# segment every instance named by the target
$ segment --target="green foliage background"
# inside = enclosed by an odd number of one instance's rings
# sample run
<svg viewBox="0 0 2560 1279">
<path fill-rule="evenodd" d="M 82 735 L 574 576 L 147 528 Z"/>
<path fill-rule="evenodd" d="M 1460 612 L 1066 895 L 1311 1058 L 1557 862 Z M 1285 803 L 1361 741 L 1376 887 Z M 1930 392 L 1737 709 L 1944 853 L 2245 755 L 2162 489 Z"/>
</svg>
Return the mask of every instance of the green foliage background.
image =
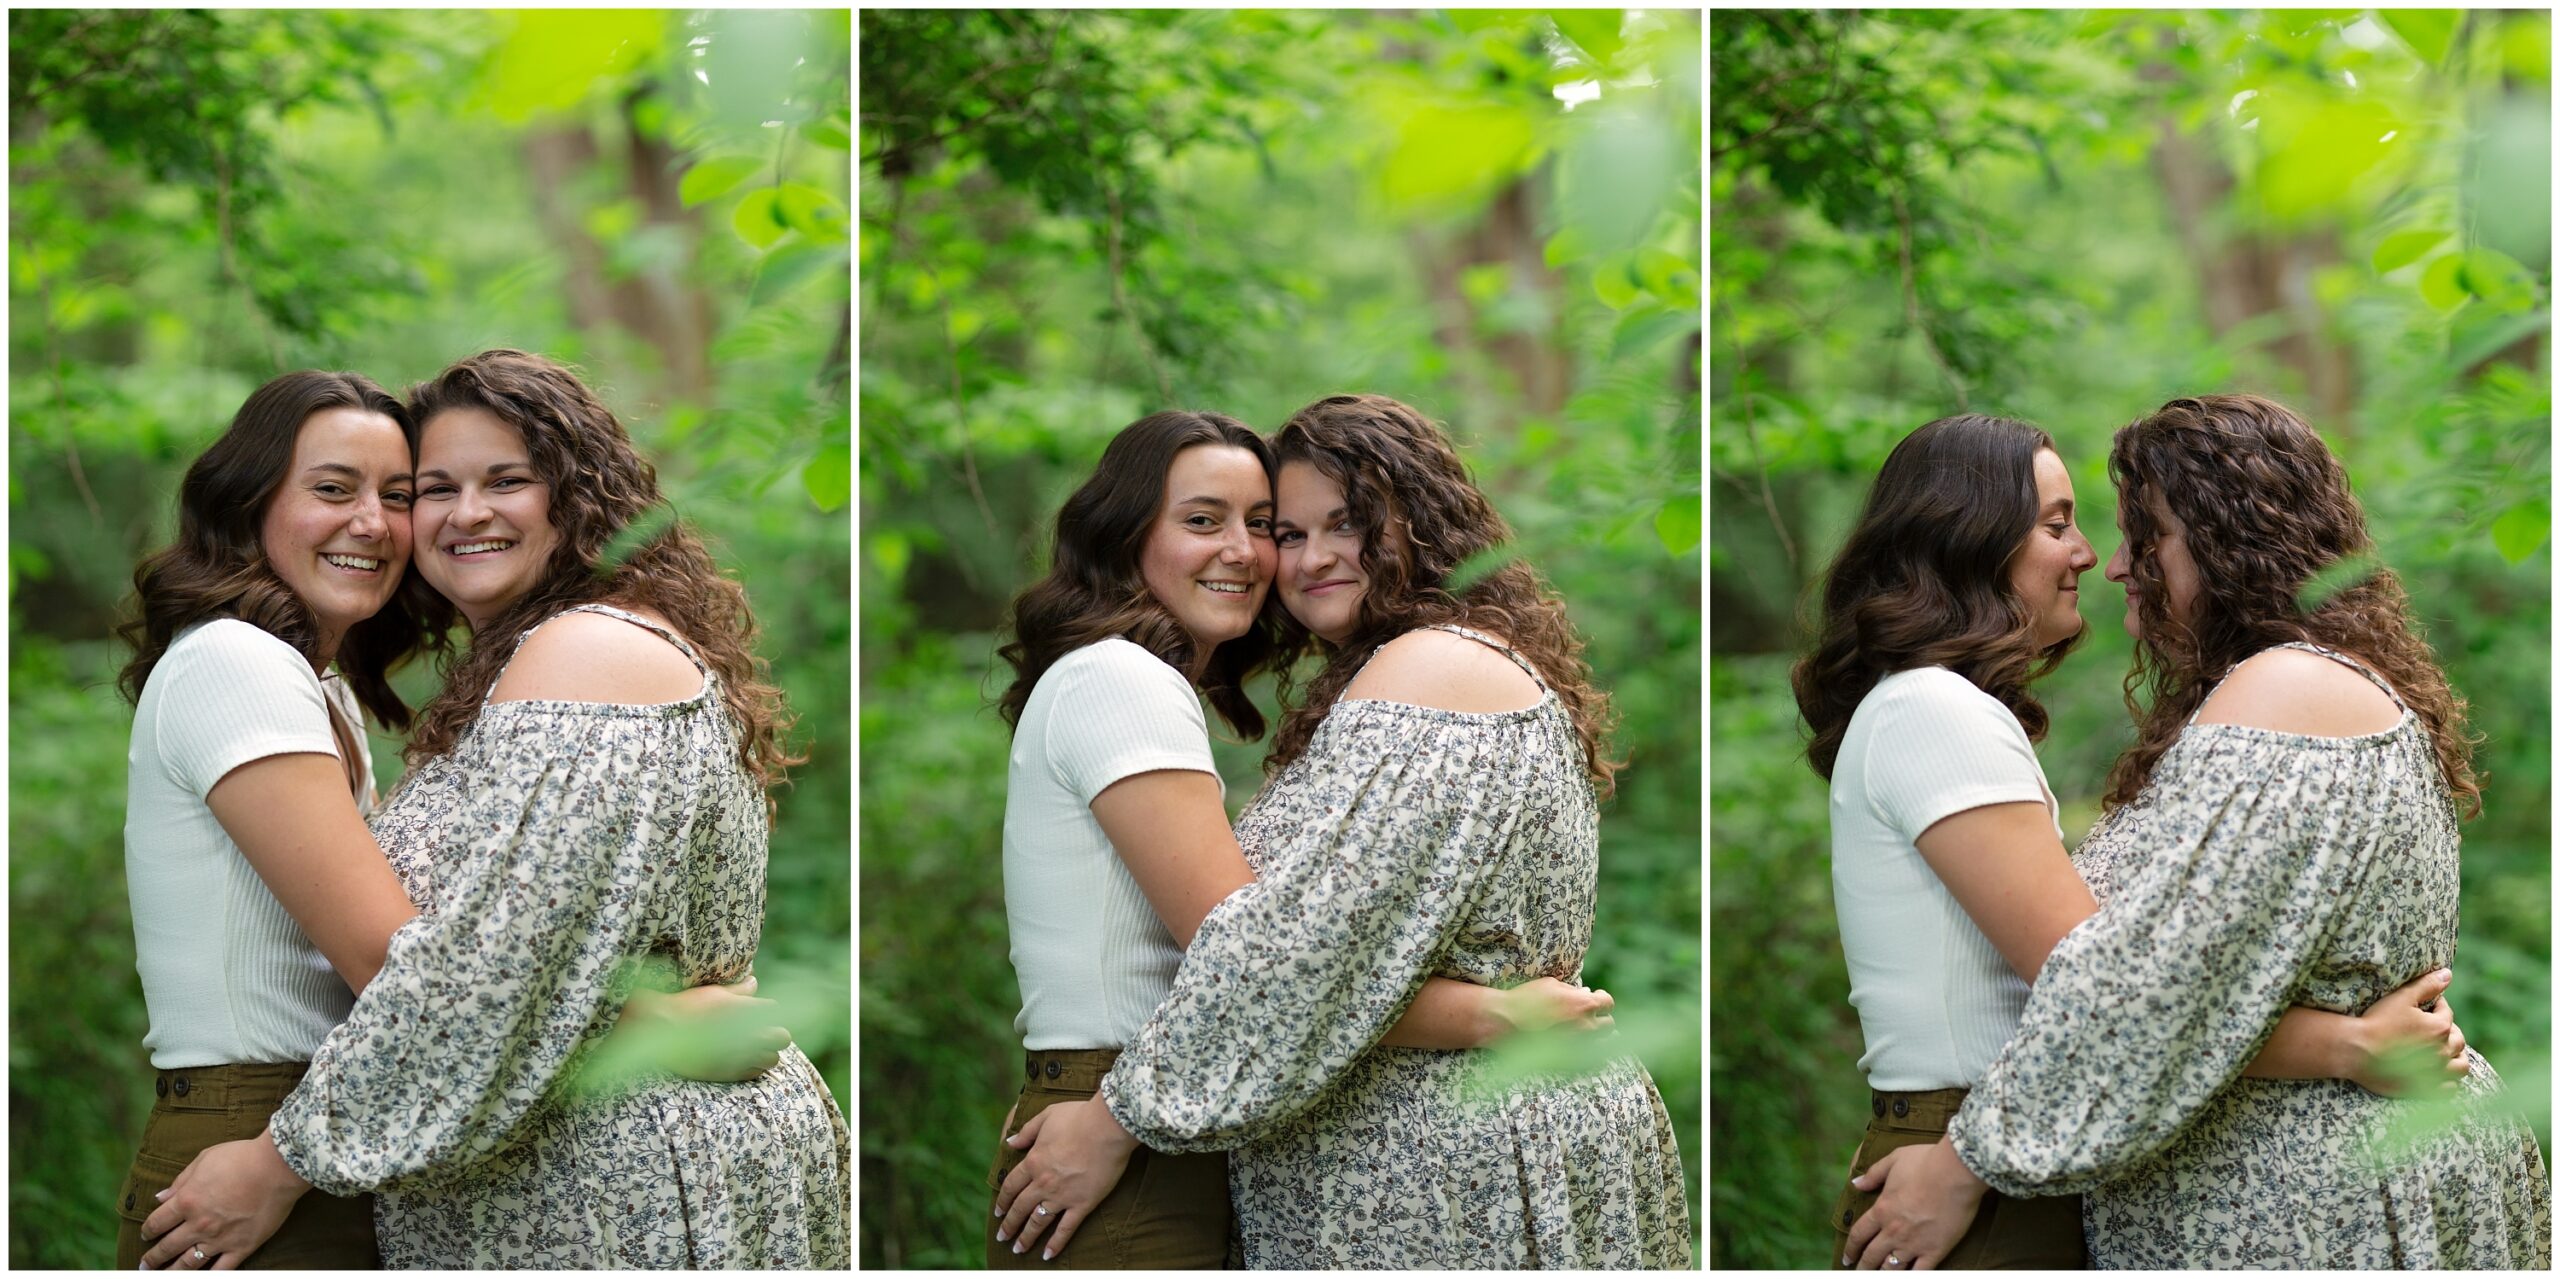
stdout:
<svg viewBox="0 0 2560 1279">
<path fill-rule="evenodd" d="M 152 1101 L 120 848 L 128 709 L 111 686 L 127 651 L 108 637 L 138 558 L 170 537 L 177 479 L 255 385 L 293 367 L 355 368 L 396 389 L 480 348 L 511 344 L 579 363 L 658 467 L 669 495 L 749 589 L 808 759 L 779 801 L 760 977 L 839 1096 L 849 1102 L 849 544 L 840 508 L 849 496 L 849 16 L 846 12 L 45 12 L 10 14 L 10 958 L 11 1266 L 103 1268 L 112 1260 L 115 1194 Z M 398 773 L 397 742 L 375 740 L 376 771 L 387 788 Z M 430 672 L 411 670 L 403 686 L 414 705 L 433 686 Z"/>
<path fill-rule="evenodd" d="M 1624 717 L 1617 746 L 1633 760 L 1604 819 L 1599 929 L 1585 979 L 1610 990 L 1670 1105 L 1694 1181 L 1698 1161 L 1699 777 L 1699 28 L 1695 15 L 1597 11 L 1483 13 L 865 11 L 861 23 L 862 555 L 862 1264 L 973 1267 L 981 1256 L 995 1135 L 1020 1069 L 998 858 L 1007 732 L 989 704 L 1010 673 L 994 653 L 1005 604 L 1043 568 L 1055 509 L 1121 426 L 1158 407 L 1217 408 L 1268 428 L 1319 395 L 1354 389 L 1396 395 L 1450 425 L 1478 478 L 1565 598 Z M 1218 747 L 1238 804 L 1259 785 L 1259 743 Z"/>
<path fill-rule="evenodd" d="M 2398 573 L 2484 740 L 2487 814 L 2466 826 L 2462 934 L 2452 994 L 2464 1032 L 2529 1100 L 2548 1150 L 2550 759 L 2549 22 L 2541 13 L 2309 10 L 2281 12 L 1717 12 L 1710 26 L 1713 310 L 1710 694 L 1714 983 L 1711 1041 L 1713 1266 L 1826 1265 L 1831 1207 L 1865 1118 L 1859 1036 L 1832 918 L 1824 786 L 1807 767 L 1785 672 L 1801 641 L 1799 609 L 1892 444 L 1922 422 L 1965 407 L 2034 420 L 2057 436 L 2102 558 L 2115 542 L 2105 451 L 2112 430 L 2175 395 L 2237 389 L 2274 395 L 2303 411 L 2348 464 L 2386 562 Z M 2088 640 L 2038 691 L 2054 718 L 2040 752 L 2075 842 L 2094 819 L 2104 770 L 2132 736 L 2118 681 L 2131 662 L 2120 590 L 2084 581 Z"/>
</svg>

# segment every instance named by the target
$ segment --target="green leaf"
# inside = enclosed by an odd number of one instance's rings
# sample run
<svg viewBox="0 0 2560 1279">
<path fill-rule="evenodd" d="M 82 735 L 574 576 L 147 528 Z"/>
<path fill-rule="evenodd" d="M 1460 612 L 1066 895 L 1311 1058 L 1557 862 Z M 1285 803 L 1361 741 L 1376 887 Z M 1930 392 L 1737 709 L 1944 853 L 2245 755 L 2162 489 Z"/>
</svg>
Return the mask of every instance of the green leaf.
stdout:
<svg viewBox="0 0 2560 1279">
<path fill-rule="evenodd" d="M 2549 328 L 2552 314 L 2548 308 L 2538 308 L 2530 312 L 2518 315 L 2490 316 L 2487 322 L 2477 325 L 2455 324 L 2448 354 L 2443 361 L 2445 368 L 2468 369 L 2518 341 Z"/>
<path fill-rule="evenodd" d="M 2550 534 L 2551 512 L 2547 499 L 2535 498 L 2520 502 L 2500 514 L 2491 527 L 2492 542 L 2503 558 L 2511 564 L 2522 562 L 2547 542 Z"/>
<path fill-rule="evenodd" d="M 672 14 L 650 10 L 536 9 L 516 12 L 514 29 L 486 64 L 473 97 L 512 124 L 543 113 L 567 109 L 584 100 L 599 83 L 642 65 L 662 48 Z"/>
<path fill-rule="evenodd" d="M 1511 100 L 1458 102 L 1423 99 L 1389 106 L 1389 118 L 1395 120 L 1395 137 L 1381 171 L 1381 189 L 1388 202 L 1400 208 L 1446 208 L 1466 204 L 1506 184 L 1528 169 L 1537 157 L 1536 118 L 1530 108 Z"/>
<path fill-rule="evenodd" d="M 848 239 L 844 209 L 834 198 L 816 187 L 794 182 L 786 182 L 777 187 L 775 217 L 784 225 L 819 243 L 842 243 Z"/>
<path fill-rule="evenodd" d="M 1587 252 L 1582 243 L 1582 239 L 1570 226 L 1560 230 L 1546 241 L 1543 250 L 1543 259 L 1548 268 L 1560 270 L 1570 263 L 1582 259 Z"/>
<path fill-rule="evenodd" d="M 1691 262 L 1673 253 L 1650 249 L 1638 252 L 1631 273 L 1653 295 L 1669 305 L 1694 311 L 1698 305 L 1698 274 Z"/>
<path fill-rule="evenodd" d="M 2481 248 L 2460 256 L 2459 278 L 2464 289 L 2490 306 L 2503 310 L 2520 310 L 2532 303 L 2534 296 L 2534 275 L 2518 261 L 2494 250 Z"/>
<path fill-rule="evenodd" d="M 1594 268 L 1592 280 L 1595 293 L 1602 302 L 1613 310 L 1622 310 L 1642 296 L 1642 290 L 1629 275 L 1627 261 L 1622 258 L 1611 258 L 1603 261 Z"/>
<path fill-rule="evenodd" d="M 846 258 L 845 249 L 801 241 L 776 247 L 760 260 L 749 296 L 750 307 L 764 304 L 784 295 L 800 283 L 821 273 L 831 265 L 841 274 Z"/>
<path fill-rule="evenodd" d="M 2383 140 L 2401 132 L 2403 124 L 2387 105 L 2370 99 L 2350 98 L 2310 103 L 2280 98 L 2268 102 L 2261 118 L 2270 145 L 2258 168 L 2259 197 L 2264 208 L 2275 217 L 2297 219 L 2342 211 L 2358 179 L 2374 168 L 2392 144 Z"/>
<path fill-rule="evenodd" d="M 1649 350 L 1674 333 L 1697 330 L 1698 314 L 1693 305 L 1690 310 L 1667 307 L 1634 309 L 1623 313 L 1614 332 L 1610 357 L 1612 361 L 1622 360 Z"/>
<path fill-rule="evenodd" d="M 1490 29 L 1518 30 L 1537 14 L 1534 10 L 1452 9 L 1442 12 L 1460 32 L 1472 33 Z"/>
<path fill-rule="evenodd" d="M 1461 593 L 1492 573 L 1520 559 L 1523 552 L 1516 546 L 1506 544 L 1485 548 L 1454 566 L 1441 588 L 1452 594 Z"/>
<path fill-rule="evenodd" d="M 611 537 L 599 553 L 595 573 L 599 576 L 611 573 L 633 554 L 647 546 L 676 519 L 676 514 L 672 506 L 662 500 L 640 511 L 634 519 Z"/>
<path fill-rule="evenodd" d="M 1574 139 L 1559 149 L 1557 206 L 1560 224 L 1575 229 L 1595 252 L 1610 253 L 1633 249 L 1645 242 L 1658 217 L 1669 208 L 1680 173 L 1694 169 L 1696 158 L 1693 141 L 1685 154 L 1666 121 L 1626 103 L 1606 99 L 1573 112 Z"/>
<path fill-rule="evenodd" d="M 1623 44 L 1623 12 L 1616 9 L 1555 9 L 1548 14 L 1558 30 L 1590 56 L 1593 63 L 1604 69 L 1610 66 Z"/>
<path fill-rule="evenodd" d="M 2312 613 L 2338 593 L 2363 583 L 2382 567 L 2381 559 L 2370 550 L 2351 555 L 2314 573 L 2297 591 L 2296 606 L 2304 614 Z"/>
<path fill-rule="evenodd" d="M 868 541 L 873 562 L 892 582 L 898 580 L 903 574 L 912 556 L 912 547 L 906 535 L 894 528 L 873 533 Z"/>
<path fill-rule="evenodd" d="M 851 450 L 846 444 L 830 444 L 820 449 L 802 469 L 803 487 L 821 511 L 833 512 L 843 507 L 849 499 L 851 491 Z"/>
<path fill-rule="evenodd" d="M 2449 51 L 2463 15 L 2461 11 L 2452 9 L 2387 9 L 2378 11 L 2381 20 L 2410 47 L 2422 61 L 2432 66 L 2441 64 Z"/>
<path fill-rule="evenodd" d="M 743 239 L 759 250 L 770 247 L 790 230 L 779 220 L 776 193 L 772 187 L 756 189 L 741 200 L 733 214 L 733 225 Z"/>
<path fill-rule="evenodd" d="M 842 126 L 832 121 L 820 120 L 805 123 L 801 127 L 802 136 L 814 144 L 837 150 L 849 150 L 851 145 L 850 136 Z"/>
<path fill-rule="evenodd" d="M 765 168 L 765 160 L 756 157 L 730 156 L 707 159 L 697 163 L 687 170 L 679 184 L 679 195 L 683 206 L 691 207 L 724 195 Z"/>
<path fill-rule="evenodd" d="M 2507 12 L 2502 15 L 2498 39 L 2500 58 L 2509 74 L 2520 79 L 2547 86 L 2550 80 L 2550 58 L 2552 38 L 2548 14 L 2531 12 Z"/>
<path fill-rule="evenodd" d="M 2399 232 L 2385 238 L 2373 253 L 2372 262 L 2376 272 L 2385 274 L 2417 261 L 2451 233 L 2443 230 L 2412 230 Z"/>
<path fill-rule="evenodd" d="M 1654 529 L 1663 547 L 1673 555 L 1685 554 L 1700 544 L 1703 525 L 1701 496 L 1694 494 L 1685 494 L 1668 499 L 1654 519 Z"/>
<path fill-rule="evenodd" d="M 2469 296 L 2462 282 L 2464 254 L 2443 255 L 2431 263 L 2420 279 L 2419 290 L 2422 298 L 2437 311 L 2450 311 L 2463 304 Z"/>
</svg>

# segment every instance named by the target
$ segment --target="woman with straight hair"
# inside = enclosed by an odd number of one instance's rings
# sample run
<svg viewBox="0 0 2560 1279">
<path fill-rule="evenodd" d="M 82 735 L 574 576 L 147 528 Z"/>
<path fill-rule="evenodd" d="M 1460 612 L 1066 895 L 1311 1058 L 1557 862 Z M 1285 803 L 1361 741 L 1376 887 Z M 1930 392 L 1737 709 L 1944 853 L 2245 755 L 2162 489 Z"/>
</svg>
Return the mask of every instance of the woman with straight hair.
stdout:
<svg viewBox="0 0 2560 1279">
<path fill-rule="evenodd" d="M 2057 805 L 2032 748 L 2049 722 L 2028 685 L 2056 667 L 2081 636 L 2077 581 L 2097 560 L 2081 530 L 2071 478 L 2049 435 L 2025 422 L 1962 414 L 1923 425 L 1893 449 L 1825 581 L 1818 642 L 1792 673 L 1797 700 L 1811 731 L 1808 761 L 1829 782 L 1835 905 L 1866 1051 L 1858 1062 L 1871 1087 L 1871 1120 L 1850 1167 L 1856 1178 L 1904 1147 L 1932 1145 L 2011 1035 L 2054 942 L 2094 912 L 2095 902 L 2063 850 Z M 1853 1180 L 1831 1212 L 1841 1265 L 2076 1268 L 2086 1263 L 2078 1199 L 1986 1196 L 1981 1212 L 1940 1231 L 1933 1250 L 1899 1235 L 1876 1248 L 1850 1230 L 1874 1197 L 1869 1182 Z M 2373 1087 L 2393 1087 L 2380 1067 L 2389 1047 L 2406 1038 L 2431 1038 L 2459 1070 L 2459 1037 L 2439 996 L 2447 977 L 2428 966 L 2393 976 L 2414 981 L 2360 1019 L 2313 1009 L 2291 1009 L 2247 1069 L 2264 1077 L 2351 1078 Z"/>
<path fill-rule="evenodd" d="M 1456 588 L 1458 567 L 1511 537 L 1442 432 L 1409 406 L 1375 395 L 1318 400 L 1295 414 L 1278 434 L 1278 573 L 1291 650 L 1316 649 L 1327 662 L 1282 721 L 1264 785 L 1235 828 L 1258 879 L 1227 894 L 1200 922 L 1168 996 L 1110 1066 L 1093 1101 L 1047 1109 L 1015 1139 L 1032 1151 L 1004 1185 L 1006 1223 L 1037 1236 L 1062 1195 L 1081 1203 L 1090 1168 L 1116 1169 L 1134 1151 L 1228 1151 L 1240 1256 L 1250 1268 L 1679 1268 L 1690 1262 L 1682 1172 L 1666 1109 L 1641 1064 L 1622 1055 L 1583 1075 L 1496 1078 L 1484 1053 L 1402 1043 L 1389 1032 L 1445 974 L 1491 987 L 1537 979 L 1577 981 L 1593 930 L 1599 797 L 1618 765 L 1606 755 L 1607 696 L 1593 684 L 1562 604 L 1528 565 L 1511 562 Z"/>
<path fill-rule="evenodd" d="M 1035 1132 L 1064 1114 L 1088 1123 L 1098 1108 L 1084 1105 L 1171 989 L 1184 950 L 1215 904 L 1253 877 L 1229 824 L 1199 699 L 1203 696 L 1239 737 L 1259 737 L 1264 719 L 1242 687 L 1274 650 L 1261 610 L 1275 569 L 1270 448 L 1246 425 L 1219 413 L 1168 410 L 1134 422 L 1112 438 L 1090 478 L 1060 507 L 1050 572 L 1016 598 L 1005 657 L 1016 674 L 997 705 L 1013 729 L 1006 802 L 1003 875 L 1013 963 L 1021 986 L 1025 1079 L 1004 1135 Z M 999 1199 L 986 1245 L 989 1268 L 1219 1268 L 1229 1249 L 1228 1161 L 1224 1153 L 1150 1151 L 1119 1147 L 1113 1159 L 1065 1168 L 1046 1201 Z M 1594 1019 L 1609 1001 L 1549 977 L 1510 991 L 1434 977 L 1386 1031 L 1392 1041 L 1441 1051 L 1483 1045 L 1518 1025 Z M 1000 1191 L 1024 1161 L 1026 1141 L 1001 1145 L 988 1189 Z M 1029 1249 L 1054 1224 L 1040 1254 Z"/>
<path fill-rule="evenodd" d="M 2530 1129 L 2493 1109 L 2504 1085 L 2456 1031 L 2445 1042 L 2461 1066 L 2454 1113 L 2404 1136 L 2399 1104 L 2316 1072 L 2256 1071 L 2296 1019 L 2390 1003 L 2389 984 L 2452 964 L 2459 892 L 2459 816 L 2479 811 L 2462 698 L 2448 684 L 2390 570 L 2367 566 L 2332 591 L 2310 594 L 2315 578 L 2374 550 L 2343 467 L 2302 419 L 2261 396 L 2216 395 L 2176 399 L 2118 432 L 2110 458 L 2123 537 L 2106 576 L 2125 585 L 2138 665 L 2126 685 L 2138 738 L 2109 774 L 2105 814 L 2077 853 L 2078 868 L 2105 908 L 2051 944 L 2015 1032 L 1950 1119 L 1947 1142 L 1888 1155 L 1868 1178 L 1889 1197 L 1851 1237 L 1870 1265 L 1927 1259 L 1973 1198 L 2083 1195 L 2090 1261 L 2107 1268 L 2549 1269 L 2552 1229 L 2546 1169 Z"/>
<path fill-rule="evenodd" d="M 503 348 L 462 360 L 410 394 L 417 558 L 432 633 L 457 619 L 472 633 L 411 735 L 408 776 L 373 824 L 392 869 L 423 912 L 394 933 L 379 971 L 259 1135 L 205 1150 L 144 1225 L 147 1265 L 238 1265 L 307 1191 L 376 1193 L 381 1258 L 393 1268 L 835 1268 L 849 1263 L 849 1146 L 843 1117 L 808 1058 L 786 1044 L 775 1067 L 740 1083 L 701 1083 L 652 1072 L 618 1084 L 579 1075 L 634 986 L 668 972 L 680 986 L 743 978 L 761 934 L 769 790 L 791 764 L 780 694 L 765 679 L 748 602 L 684 521 L 671 519 L 608 558 L 608 548 L 661 502 L 654 473 L 615 418 L 565 365 Z"/>
</svg>

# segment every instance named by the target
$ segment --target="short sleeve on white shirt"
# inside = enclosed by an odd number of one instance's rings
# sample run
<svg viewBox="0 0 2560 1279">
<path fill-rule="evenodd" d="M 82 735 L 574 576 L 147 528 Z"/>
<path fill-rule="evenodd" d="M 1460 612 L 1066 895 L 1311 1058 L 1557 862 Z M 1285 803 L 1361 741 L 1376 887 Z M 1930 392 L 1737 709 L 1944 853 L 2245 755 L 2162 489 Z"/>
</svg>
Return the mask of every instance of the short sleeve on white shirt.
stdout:
<svg viewBox="0 0 2560 1279">
<path fill-rule="evenodd" d="M 1088 645 L 1061 658 L 1042 680 L 1057 687 L 1045 724 L 1046 752 L 1061 782 L 1085 806 L 1116 781 L 1145 772 L 1175 769 L 1217 774 L 1198 695 L 1182 674 L 1140 646 L 1121 638 Z"/>
<path fill-rule="evenodd" d="M 182 635 L 164 652 L 155 675 L 186 691 L 185 698 L 160 701 L 156 729 L 159 752 L 172 777 L 200 799 L 233 770 L 252 761 L 280 754 L 315 753 L 336 756 L 339 751 L 319 677 L 296 649 L 254 624 L 227 618 L 206 623 Z"/>
<path fill-rule="evenodd" d="M 1910 842 L 1943 818 L 1975 808 L 2007 802 L 2050 803 L 2032 744 L 2009 708 L 1957 673 L 1933 667 L 1897 673 L 1877 688 L 1864 777 L 1868 800 L 1883 823 Z"/>
</svg>

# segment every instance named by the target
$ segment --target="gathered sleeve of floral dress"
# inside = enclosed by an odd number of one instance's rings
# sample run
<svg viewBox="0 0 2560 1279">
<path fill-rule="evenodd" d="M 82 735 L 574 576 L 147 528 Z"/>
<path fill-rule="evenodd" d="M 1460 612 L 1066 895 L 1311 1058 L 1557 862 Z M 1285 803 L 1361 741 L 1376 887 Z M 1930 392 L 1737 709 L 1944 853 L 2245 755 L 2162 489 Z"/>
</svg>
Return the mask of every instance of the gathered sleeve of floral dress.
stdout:
<svg viewBox="0 0 2560 1279">
<path fill-rule="evenodd" d="M 2056 943 L 2036 980 L 2019 1029 L 1951 1123 L 1950 1138 L 1963 1161 L 1990 1186 L 2012 1196 L 2081 1193 L 2168 1145 L 2253 1058 L 2361 896 L 2384 819 L 2374 801 L 2375 754 L 2352 739 L 2310 738 L 2234 725 L 2193 725 L 2162 760 L 2142 799 L 2144 858 L 2094 915 Z M 2378 983 L 2388 989 L 2414 973 Z"/>
<path fill-rule="evenodd" d="M 1468 715 L 1374 700 L 1338 704 L 1303 755 L 1271 788 L 1292 803 L 1257 862 L 1258 878 L 1211 909 L 1188 948 L 1171 992 L 1105 1078 L 1100 1095 L 1125 1128 L 1150 1148 L 1176 1152 L 1235 1147 L 1299 1113 L 1389 1028 L 1408 1006 L 1515 842 L 1516 826 L 1553 817 L 1522 799 L 1547 728 L 1536 716 Z"/>
<path fill-rule="evenodd" d="M 686 744 L 693 716 L 720 714 L 716 697 L 670 707 L 524 701 L 490 704 L 454 756 L 475 778 L 456 800 L 473 809 L 450 827 L 470 834 L 434 864 L 434 907 L 394 933 L 383 969 L 313 1057 L 309 1073 L 270 1121 L 274 1143 L 288 1164 L 320 1190 L 335 1194 L 441 1181 L 500 1147 L 591 1041 L 608 1031 L 634 976 L 631 960 L 645 953 L 681 890 L 686 832 L 702 815 L 691 779 L 705 764 Z"/>
</svg>

